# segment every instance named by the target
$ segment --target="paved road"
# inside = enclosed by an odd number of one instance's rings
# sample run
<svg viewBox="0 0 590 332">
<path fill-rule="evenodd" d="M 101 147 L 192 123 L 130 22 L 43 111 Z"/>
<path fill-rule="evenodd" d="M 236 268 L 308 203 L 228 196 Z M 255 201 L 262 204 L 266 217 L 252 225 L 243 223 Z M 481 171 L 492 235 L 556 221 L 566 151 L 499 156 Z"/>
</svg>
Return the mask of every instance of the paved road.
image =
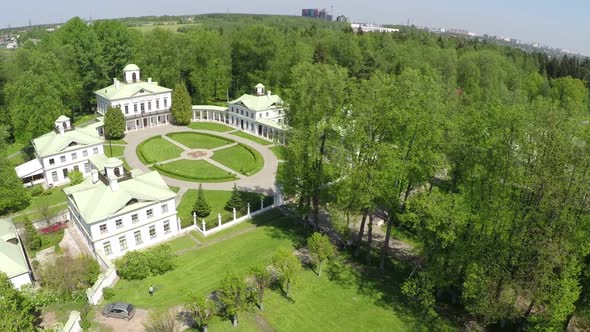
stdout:
<svg viewBox="0 0 590 332">
<path fill-rule="evenodd" d="M 133 168 L 137 168 L 147 172 L 150 169 L 140 161 L 136 153 L 136 149 L 139 144 L 150 137 L 162 135 L 173 132 L 191 131 L 198 133 L 205 133 L 227 138 L 247 145 L 255 149 L 261 154 L 264 159 L 264 166 L 262 170 L 251 176 L 243 176 L 239 179 L 231 182 L 213 183 L 203 183 L 203 188 L 209 190 L 231 190 L 235 182 L 239 189 L 252 192 L 257 192 L 269 195 L 273 195 L 275 186 L 276 172 L 278 165 L 278 160 L 272 151 L 267 147 L 241 137 L 229 134 L 232 132 L 220 132 L 205 130 L 197 130 L 182 126 L 176 126 L 168 124 L 160 126 L 144 129 L 127 133 L 124 139 L 128 143 L 124 152 L 124 156 L 129 165 Z M 198 189 L 199 183 L 179 180 L 161 175 L 168 185 L 179 187 L 182 189 Z"/>
</svg>

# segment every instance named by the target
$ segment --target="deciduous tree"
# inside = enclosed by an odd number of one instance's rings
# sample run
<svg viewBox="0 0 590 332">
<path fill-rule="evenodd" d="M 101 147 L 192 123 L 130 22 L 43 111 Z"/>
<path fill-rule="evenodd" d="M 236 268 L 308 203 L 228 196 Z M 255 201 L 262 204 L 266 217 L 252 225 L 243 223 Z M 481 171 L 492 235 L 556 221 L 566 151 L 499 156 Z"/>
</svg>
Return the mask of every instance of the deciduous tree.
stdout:
<svg viewBox="0 0 590 332">
<path fill-rule="evenodd" d="M 315 264 L 318 269 L 318 277 L 321 277 L 322 269 L 323 265 L 325 261 L 330 259 L 335 256 L 335 251 L 334 247 L 327 236 L 321 234 L 316 232 L 309 237 L 307 242 L 308 248 Z"/>
<path fill-rule="evenodd" d="M 122 111 L 119 107 L 114 108 L 109 106 L 106 112 L 104 119 L 104 126 L 105 138 L 110 139 L 120 139 L 124 137 L 125 129 L 126 126 L 125 121 L 125 117 Z"/>
<path fill-rule="evenodd" d="M 276 268 L 279 273 L 279 277 L 281 281 L 281 287 L 287 297 L 289 297 L 292 284 L 295 282 L 301 269 L 301 263 L 297 256 L 296 256 L 286 248 L 278 248 L 272 257 L 272 265 Z"/>
</svg>

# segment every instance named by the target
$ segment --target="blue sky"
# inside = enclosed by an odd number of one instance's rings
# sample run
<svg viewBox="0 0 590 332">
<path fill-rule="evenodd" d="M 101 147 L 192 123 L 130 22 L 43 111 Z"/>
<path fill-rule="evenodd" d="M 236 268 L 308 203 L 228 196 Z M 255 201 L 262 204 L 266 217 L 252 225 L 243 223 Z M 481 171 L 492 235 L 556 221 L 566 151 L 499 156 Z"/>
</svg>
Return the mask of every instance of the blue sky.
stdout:
<svg viewBox="0 0 590 332">
<path fill-rule="evenodd" d="M 525 41 L 533 41 L 590 55 L 590 1 L 584 0 L 499 0 L 491 1 L 445 0 L 331 0 L 286 1 L 276 0 L 219 0 L 213 1 L 191 0 L 105 0 L 98 1 L 81 0 L 22 0 L 18 1 L 5 1 L 0 12 L 0 27 L 28 25 L 29 19 L 35 24 L 62 22 L 74 16 L 100 18 L 170 14 L 175 15 L 220 12 L 300 15 L 302 8 L 329 8 L 333 5 L 333 13 L 349 16 L 354 21 L 397 24 L 409 20 L 411 24 L 439 27 L 449 27 L 466 29 L 472 32 L 494 34 L 516 38 Z"/>
</svg>

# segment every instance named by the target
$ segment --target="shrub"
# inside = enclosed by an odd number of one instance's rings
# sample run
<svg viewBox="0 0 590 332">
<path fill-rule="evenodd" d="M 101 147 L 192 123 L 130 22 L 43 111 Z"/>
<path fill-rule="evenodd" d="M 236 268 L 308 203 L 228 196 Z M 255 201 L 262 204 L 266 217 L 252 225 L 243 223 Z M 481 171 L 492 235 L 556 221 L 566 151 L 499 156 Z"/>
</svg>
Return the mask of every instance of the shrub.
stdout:
<svg viewBox="0 0 590 332">
<path fill-rule="evenodd" d="M 108 301 L 114 297 L 114 290 L 110 287 L 104 287 L 103 290 L 103 298 Z"/>
<path fill-rule="evenodd" d="M 174 256 L 169 245 L 163 244 L 144 251 L 131 251 L 115 262 L 117 269 L 117 274 L 122 278 L 128 280 L 140 280 L 152 275 L 160 275 L 172 270 L 175 269 Z"/>
<path fill-rule="evenodd" d="M 37 230 L 36 230 L 28 216 L 25 216 L 24 222 L 25 234 L 25 238 L 28 248 L 33 251 L 36 251 L 41 248 L 42 244 L 42 241 L 40 236 Z"/>
<path fill-rule="evenodd" d="M 90 311 L 90 307 L 87 303 L 80 313 L 80 327 L 86 331 L 91 327 L 91 323 L 88 317 L 89 309 Z"/>
<path fill-rule="evenodd" d="M 43 194 L 44 191 L 42 186 L 40 185 L 36 185 L 32 187 L 31 186 L 30 192 L 31 196 L 37 196 Z"/>
<path fill-rule="evenodd" d="M 40 273 L 42 285 L 64 300 L 77 299 L 86 297 L 85 290 L 92 286 L 97 279 L 100 271 L 99 265 L 92 257 L 84 255 L 76 258 L 65 255 L 57 257 L 54 261 L 46 263 L 41 266 Z"/>
</svg>

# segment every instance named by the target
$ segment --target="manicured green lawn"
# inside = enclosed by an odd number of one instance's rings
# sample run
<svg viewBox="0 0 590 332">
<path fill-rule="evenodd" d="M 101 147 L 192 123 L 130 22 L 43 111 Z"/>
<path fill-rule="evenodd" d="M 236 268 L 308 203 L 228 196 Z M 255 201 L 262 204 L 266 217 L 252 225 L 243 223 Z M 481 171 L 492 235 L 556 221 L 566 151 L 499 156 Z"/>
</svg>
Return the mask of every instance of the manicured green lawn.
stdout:
<svg viewBox="0 0 590 332">
<path fill-rule="evenodd" d="M 119 144 L 126 145 L 127 143 L 124 139 L 120 139 L 118 140 L 110 140 L 111 144 Z M 108 145 L 109 144 L 109 140 L 104 141 L 106 142 L 105 145 Z"/>
<path fill-rule="evenodd" d="M 98 117 L 97 116 L 96 114 L 87 114 L 80 116 L 76 116 L 74 124 L 74 126 L 83 127 L 93 122 L 90 122 Z"/>
<path fill-rule="evenodd" d="M 270 148 L 269 148 L 275 155 L 279 160 L 284 160 L 285 158 L 284 146 L 275 146 Z"/>
<path fill-rule="evenodd" d="M 48 209 L 52 212 L 58 212 L 67 208 L 67 202 L 65 193 L 61 190 L 65 187 L 62 186 L 49 189 L 38 195 L 32 196 L 30 205 L 25 209 L 18 212 L 20 215 L 13 218 L 13 221 L 20 222 L 24 220 L 24 216 L 28 215 L 31 220 L 37 220 L 41 218 L 40 209 L 45 206 L 47 207 L 57 205 Z M 33 188 L 28 188 L 29 192 L 33 192 Z M 41 185 L 37 185 L 36 187 Z"/>
<path fill-rule="evenodd" d="M 406 302 L 400 291 L 401 284 L 412 269 L 394 264 L 381 273 L 377 269 L 356 267 L 345 262 L 345 256 L 339 256 L 334 262 L 327 265 L 320 279 L 310 268 L 303 268 L 292 290 L 291 299 L 286 299 L 278 289 L 268 290 L 265 294 L 265 311 L 254 309 L 240 314 L 240 330 L 257 330 L 255 315 L 260 315 L 277 331 L 425 331 L 454 329 L 441 317 L 430 324 L 431 316 L 420 322 L 421 312 L 413 310 L 411 304 Z M 121 280 L 115 287 L 114 301 L 124 301 L 133 303 L 139 308 L 166 308 L 182 304 L 190 291 L 203 297 L 216 289 L 227 270 L 245 274 L 252 266 L 270 263 L 271 257 L 279 246 L 292 249 L 304 240 L 300 223 L 287 217 L 281 217 L 238 236 L 188 252 L 176 257 L 177 269 L 160 276 L 150 277 L 140 281 Z M 210 326 L 210 331 L 229 330 L 229 320 L 215 319 Z M 151 284 L 156 288 L 155 296 L 149 297 L 147 290 Z"/>
<path fill-rule="evenodd" d="M 167 134 L 167 136 L 183 145 L 192 149 L 211 149 L 226 145 L 233 143 L 233 141 L 223 138 L 211 135 L 191 132 L 182 132 L 180 133 L 173 133 Z"/>
<path fill-rule="evenodd" d="M 218 225 L 218 214 L 221 213 L 223 223 L 233 220 L 233 213 L 224 209 L 231 196 L 231 191 L 204 190 L 204 195 L 211 208 L 211 214 L 205 219 L 208 228 Z M 177 212 L 178 216 L 181 220 L 181 226 L 184 228 L 193 224 L 192 210 L 197 197 L 198 190 L 194 190 L 190 189 L 183 196 L 180 203 L 177 208 Z M 251 204 L 251 212 L 253 212 L 257 209 L 259 209 L 260 199 L 263 195 L 262 194 L 246 192 L 241 192 L 242 200 Z M 236 215 L 238 218 L 246 214 L 246 211 L 237 211 Z M 198 226 L 201 227 L 201 221 L 199 221 Z"/>
<path fill-rule="evenodd" d="M 120 146 L 109 146 L 109 144 L 105 144 L 104 147 L 104 152 L 107 157 L 118 157 L 123 156 L 125 148 L 126 147 Z M 111 147 L 112 149 L 112 154 L 111 151 Z"/>
<path fill-rule="evenodd" d="M 244 175 L 253 175 L 262 169 L 264 165 L 264 160 L 258 151 L 240 144 L 224 149 L 215 151 L 211 159 L 220 163 Z"/>
<path fill-rule="evenodd" d="M 171 186 L 169 186 L 170 189 L 176 193 L 178 193 L 180 189 L 179 187 Z"/>
<path fill-rule="evenodd" d="M 179 147 L 158 136 L 149 139 L 145 141 L 138 145 L 136 152 L 141 162 L 145 164 L 152 164 L 158 162 L 167 160 L 179 157 L 183 150 Z"/>
<path fill-rule="evenodd" d="M 234 135 L 248 139 L 264 146 L 273 144 L 273 142 L 269 141 L 266 140 L 252 135 L 241 131 L 238 131 L 230 134 Z"/>
<path fill-rule="evenodd" d="M 45 234 L 40 234 L 41 240 L 42 240 L 42 244 L 39 250 L 36 251 L 38 251 L 55 246 L 55 245 L 60 243 L 63 238 L 64 234 L 64 230 L 59 230 L 59 231 L 51 233 Z"/>
<path fill-rule="evenodd" d="M 184 159 L 160 165 L 156 164 L 153 167 L 164 175 L 187 181 L 198 182 L 223 182 L 235 180 L 236 176 L 212 165 L 206 161 L 202 160 L 186 160 Z"/>
<path fill-rule="evenodd" d="M 24 221 L 26 215 L 31 221 L 37 221 L 45 218 L 37 211 L 32 210 L 34 211 L 26 212 L 24 213 L 14 217 L 12 217 L 13 222 L 18 223 L 20 223 Z M 49 213 L 52 215 L 56 215 L 60 212 L 66 210 L 67 210 L 67 201 L 53 207 L 49 208 Z"/>
<path fill-rule="evenodd" d="M 184 236 L 179 237 L 167 242 L 170 245 L 172 252 L 176 252 L 180 250 L 189 248 L 197 245 L 197 243 L 188 236 L 184 234 Z"/>
<path fill-rule="evenodd" d="M 220 123 L 200 122 L 192 122 L 192 123 L 188 125 L 188 127 L 193 129 L 200 130 L 206 130 L 222 132 L 226 132 L 235 129 L 233 128 Z"/>
</svg>

